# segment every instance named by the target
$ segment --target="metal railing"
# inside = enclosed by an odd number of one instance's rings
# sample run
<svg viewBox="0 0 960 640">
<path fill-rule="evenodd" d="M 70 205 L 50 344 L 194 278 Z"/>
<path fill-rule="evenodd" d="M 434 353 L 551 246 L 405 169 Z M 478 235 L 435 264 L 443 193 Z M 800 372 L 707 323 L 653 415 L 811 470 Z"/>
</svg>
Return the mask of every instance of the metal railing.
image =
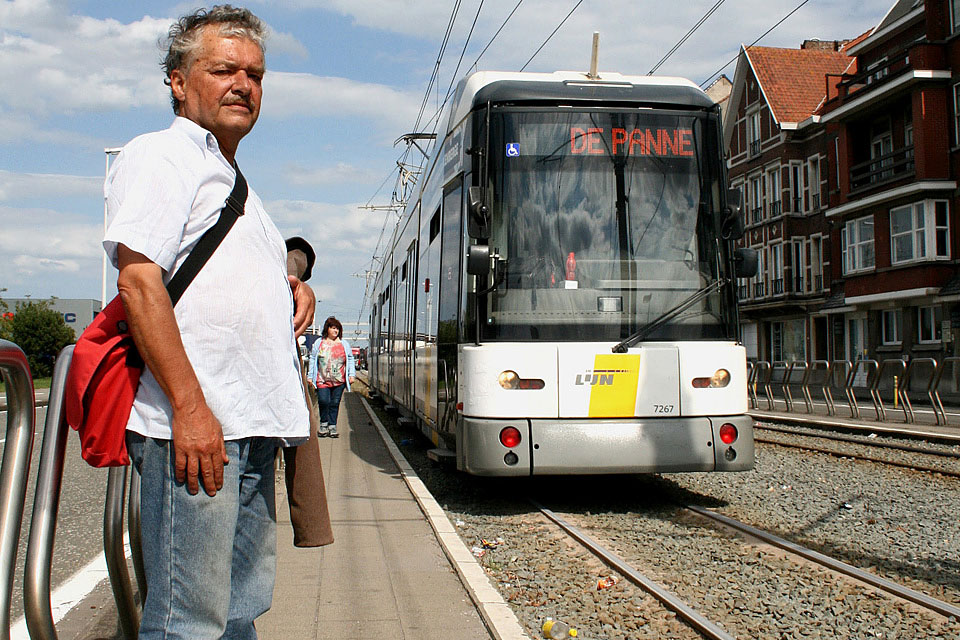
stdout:
<svg viewBox="0 0 960 640">
<path fill-rule="evenodd" d="M 748 363 L 748 402 L 751 409 L 759 409 L 759 390 L 766 398 L 768 410 L 776 410 L 778 400 L 789 413 L 798 410 L 792 390 L 799 387 L 807 413 L 815 413 L 812 389 L 817 388 L 823 397 L 828 415 L 837 415 L 837 407 L 831 389 L 842 389 L 852 418 L 861 418 L 861 410 L 856 391 L 869 396 L 878 421 L 886 421 L 888 404 L 883 395 L 889 393 L 894 406 L 902 411 L 904 423 L 916 423 L 916 414 L 909 393 L 913 386 L 915 393 L 924 393 L 931 405 L 937 425 L 948 425 L 949 421 L 939 391 L 945 373 L 949 371 L 960 392 L 960 357 L 948 357 L 939 362 L 935 358 L 921 357 L 906 361 L 902 359 L 888 359 L 881 362 L 871 359 L 824 361 L 757 361 Z M 773 385 L 779 386 L 780 398 L 774 398 Z"/>
<path fill-rule="evenodd" d="M 52 379 L 37 475 L 36 488 L 24 569 L 24 616 L 31 640 L 54 640 L 58 639 L 51 608 L 51 566 L 69 428 L 66 422 L 64 396 L 66 381 L 74 346 L 70 345 L 58 354 Z M 9 639 L 9 608 L 16 549 L 22 517 L 34 428 L 35 414 L 33 389 L 29 369 L 22 351 L 11 343 L 0 340 L 0 369 L 7 384 L 8 427 L 1 482 L 4 489 L 2 559 L 6 581 L 0 587 L 5 600 L 0 627 Z M 139 623 L 139 609 L 129 577 L 124 552 L 122 524 L 127 467 L 109 469 L 104 516 L 104 549 L 123 636 L 131 640 L 137 638 Z M 140 542 L 139 509 L 139 475 L 133 474 L 130 493 L 130 518 L 128 523 L 134 567 L 142 603 L 146 590 Z M 14 496 L 15 500 L 5 500 L 8 495 Z"/>
<path fill-rule="evenodd" d="M 10 636 L 10 610 L 16 557 L 23 515 L 35 427 L 35 399 L 32 379 L 26 356 L 19 347 L 8 341 L 0 340 L 0 375 L 5 383 L 8 409 L 6 435 L 0 471 L 0 568 L 0 596 L 3 600 L 0 612 L 0 631 L 8 640 Z"/>
</svg>

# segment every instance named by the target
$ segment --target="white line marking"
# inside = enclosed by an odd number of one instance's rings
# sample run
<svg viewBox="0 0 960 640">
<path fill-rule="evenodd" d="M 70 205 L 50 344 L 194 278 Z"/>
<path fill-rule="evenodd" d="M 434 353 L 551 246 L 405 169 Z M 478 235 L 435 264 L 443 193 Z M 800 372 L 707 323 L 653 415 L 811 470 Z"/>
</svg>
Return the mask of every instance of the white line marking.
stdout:
<svg viewBox="0 0 960 640">
<path fill-rule="evenodd" d="M 105 555 L 102 553 L 71 577 L 51 594 L 51 604 L 53 621 L 56 625 L 97 586 L 108 577 Z M 10 640 L 30 640 L 25 619 L 22 615 L 10 630 Z M 131 554 L 128 534 L 124 534 L 124 551 L 125 559 L 129 560 Z"/>
</svg>

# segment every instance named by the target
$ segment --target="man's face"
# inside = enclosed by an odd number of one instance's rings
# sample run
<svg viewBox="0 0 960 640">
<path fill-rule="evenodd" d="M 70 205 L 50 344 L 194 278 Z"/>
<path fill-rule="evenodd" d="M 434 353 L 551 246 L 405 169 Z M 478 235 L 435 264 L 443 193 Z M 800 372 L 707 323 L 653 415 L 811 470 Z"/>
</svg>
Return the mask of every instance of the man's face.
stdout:
<svg viewBox="0 0 960 640">
<path fill-rule="evenodd" d="M 220 36 L 217 25 L 207 25 L 204 29 L 195 59 L 187 64 L 185 69 L 174 70 L 171 74 L 171 90 L 180 103 L 179 115 L 186 117 L 214 134 L 221 146 L 223 152 L 231 159 L 239 142 L 253 127 L 258 117 L 262 93 L 261 83 L 265 68 L 263 56 L 259 46 L 252 40 Z"/>
</svg>

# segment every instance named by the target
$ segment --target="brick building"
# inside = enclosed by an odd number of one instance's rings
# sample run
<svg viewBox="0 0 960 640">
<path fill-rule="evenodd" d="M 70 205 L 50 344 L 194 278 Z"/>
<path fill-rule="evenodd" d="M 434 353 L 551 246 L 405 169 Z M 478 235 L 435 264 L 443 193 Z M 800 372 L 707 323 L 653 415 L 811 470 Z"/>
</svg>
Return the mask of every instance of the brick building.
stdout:
<svg viewBox="0 0 960 640">
<path fill-rule="evenodd" d="M 830 228 L 824 214 L 828 189 L 827 143 L 823 127 L 815 113 L 825 100 L 827 74 L 843 74 L 854 62 L 842 49 L 844 42 L 809 40 L 798 49 L 757 47 L 741 48 L 724 123 L 730 185 L 742 191 L 747 234 L 739 244 L 759 250 L 759 270 L 757 276 L 739 283 L 744 343 L 750 357 L 769 360 L 826 359 L 829 353 L 829 328 L 825 317 L 817 314 L 829 295 L 831 255 Z"/>
<path fill-rule="evenodd" d="M 830 167 L 829 206 L 825 215 L 831 227 L 831 296 L 823 311 L 832 319 L 832 353 L 844 358 L 941 357 L 954 354 L 955 337 L 952 325 L 960 325 L 960 287 L 955 279 L 960 248 L 957 238 L 957 177 L 960 166 L 960 130 L 957 126 L 960 102 L 960 0 L 899 0 L 873 30 L 844 50 L 857 61 L 855 68 L 827 77 L 827 98 L 819 112 L 827 143 L 827 162 Z"/>
</svg>

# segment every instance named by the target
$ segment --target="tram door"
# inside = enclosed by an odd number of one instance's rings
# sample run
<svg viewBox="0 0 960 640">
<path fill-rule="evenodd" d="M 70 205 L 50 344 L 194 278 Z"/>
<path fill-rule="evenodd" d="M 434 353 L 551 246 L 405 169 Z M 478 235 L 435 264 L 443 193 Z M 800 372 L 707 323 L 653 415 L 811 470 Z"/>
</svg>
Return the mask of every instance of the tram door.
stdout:
<svg viewBox="0 0 960 640">
<path fill-rule="evenodd" d="M 403 404 L 408 407 L 414 407 L 413 397 L 414 377 L 415 318 L 415 307 L 417 292 L 417 267 L 416 244 L 414 240 L 409 246 L 403 266 L 403 277 L 406 282 L 404 303 L 405 307 L 403 333 L 402 356 L 402 371 L 400 375 L 403 380 L 404 387 L 400 396 Z"/>
<path fill-rule="evenodd" d="M 438 358 L 436 409 L 433 414 L 437 416 L 438 430 L 442 432 L 452 432 L 455 427 L 457 392 L 457 356 L 459 335 L 460 285 L 461 259 L 462 189 L 459 178 L 445 189 L 442 204 L 442 214 L 438 334 L 437 338 Z"/>
</svg>

